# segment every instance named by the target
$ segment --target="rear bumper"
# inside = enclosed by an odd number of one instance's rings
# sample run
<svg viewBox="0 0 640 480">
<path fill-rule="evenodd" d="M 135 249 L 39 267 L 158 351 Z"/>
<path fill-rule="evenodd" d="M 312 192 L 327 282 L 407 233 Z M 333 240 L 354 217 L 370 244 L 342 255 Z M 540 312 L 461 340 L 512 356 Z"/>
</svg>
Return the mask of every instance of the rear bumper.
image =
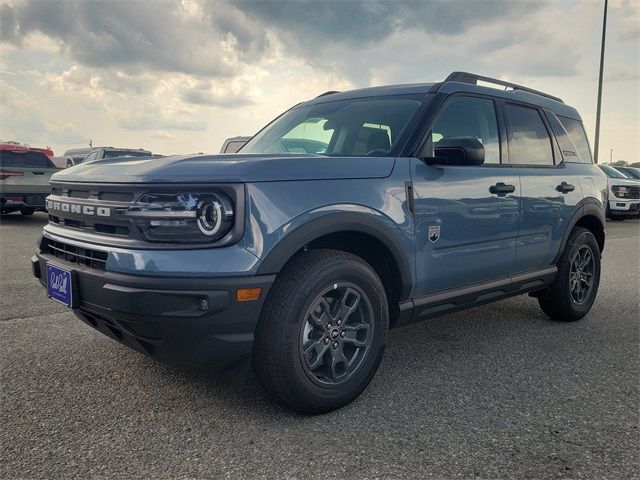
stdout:
<svg viewBox="0 0 640 480">
<path fill-rule="evenodd" d="M 3 209 L 10 209 L 31 208 L 44 210 L 46 204 L 45 200 L 49 193 L 14 193 L 2 192 L 0 195 L 0 207 Z"/>
<path fill-rule="evenodd" d="M 54 256 L 38 253 L 32 260 L 33 273 L 46 289 L 46 263 L 49 262 L 73 270 L 76 299 L 74 312 L 83 322 L 119 342 L 164 362 L 192 370 L 225 371 L 235 376 L 246 373 L 253 347 L 254 333 L 265 298 L 274 280 L 275 275 L 217 278 L 145 277 L 115 273 L 64 262 Z M 235 293 L 238 288 L 253 288 L 262 287 L 262 293 L 258 301 L 237 302 Z"/>
</svg>

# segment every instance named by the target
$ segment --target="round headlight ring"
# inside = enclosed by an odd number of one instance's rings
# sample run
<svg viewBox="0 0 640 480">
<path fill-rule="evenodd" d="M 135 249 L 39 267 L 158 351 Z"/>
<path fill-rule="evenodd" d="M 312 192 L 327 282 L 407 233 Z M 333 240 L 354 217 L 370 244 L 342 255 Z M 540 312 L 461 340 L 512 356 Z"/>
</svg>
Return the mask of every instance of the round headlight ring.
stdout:
<svg viewBox="0 0 640 480">
<path fill-rule="evenodd" d="M 199 201 L 197 207 L 197 224 L 199 229 L 204 235 L 211 236 L 216 235 L 219 231 L 223 222 L 223 207 L 220 201 L 214 198 L 209 198 L 204 200 Z"/>
</svg>

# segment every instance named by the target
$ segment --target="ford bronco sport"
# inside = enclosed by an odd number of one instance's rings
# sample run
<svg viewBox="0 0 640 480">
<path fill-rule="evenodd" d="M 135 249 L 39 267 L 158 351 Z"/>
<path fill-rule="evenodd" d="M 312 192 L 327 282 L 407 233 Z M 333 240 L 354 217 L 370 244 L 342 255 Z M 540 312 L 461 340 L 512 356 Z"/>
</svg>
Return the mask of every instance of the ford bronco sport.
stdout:
<svg viewBox="0 0 640 480">
<path fill-rule="evenodd" d="M 252 364 L 261 383 L 281 402 L 301 412 L 328 412 L 354 400 L 369 384 L 381 361 L 390 329 L 518 294 L 533 295 L 546 315 L 558 321 L 574 321 L 586 316 L 595 300 L 600 278 L 600 260 L 605 240 L 606 177 L 593 162 L 579 113 L 557 98 L 521 86 L 458 71 L 443 82 L 370 88 L 342 93 L 331 92 L 294 106 L 260 131 L 237 154 L 181 156 L 152 159 L 113 159 L 62 171 L 51 178 L 52 191 L 47 201 L 50 218 L 31 263 L 49 297 L 68 305 L 81 320 L 109 337 L 158 359 L 189 368 L 216 370 L 231 379 L 241 378 Z M 477 85 L 487 81 L 502 88 Z"/>
</svg>

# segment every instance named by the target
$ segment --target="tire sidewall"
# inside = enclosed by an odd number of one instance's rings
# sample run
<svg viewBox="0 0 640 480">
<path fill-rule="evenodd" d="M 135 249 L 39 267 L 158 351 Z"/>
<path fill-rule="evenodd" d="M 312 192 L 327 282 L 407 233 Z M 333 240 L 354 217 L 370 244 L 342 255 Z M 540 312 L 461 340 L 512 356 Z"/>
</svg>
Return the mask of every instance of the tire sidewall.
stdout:
<svg viewBox="0 0 640 480">
<path fill-rule="evenodd" d="M 575 235 L 570 243 L 570 247 L 566 251 L 562 262 L 561 262 L 559 274 L 561 275 L 562 287 L 564 293 L 566 305 L 568 306 L 574 318 L 581 318 L 587 314 L 591 308 L 595 300 L 598 291 L 601 272 L 600 250 L 596 240 L 591 232 L 584 230 Z M 571 263 L 578 250 L 585 245 L 591 249 L 594 261 L 593 284 L 588 298 L 584 303 L 580 304 L 575 303 L 571 294 L 570 283 L 570 275 Z"/>
<path fill-rule="evenodd" d="M 318 265 L 302 283 L 292 297 L 290 305 L 285 314 L 286 319 L 283 323 L 283 340 L 280 360 L 284 366 L 288 363 L 290 367 L 285 370 L 292 387 L 306 404 L 315 409 L 319 408 L 329 410 L 350 402 L 364 390 L 375 373 L 382 357 L 387 340 L 388 324 L 388 308 L 384 289 L 378 277 L 368 265 L 354 257 L 346 259 L 342 258 L 337 261 L 324 262 Z M 304 316 L 317 296 L 331 284 L 346 282 L 357 285 L 368 298 L 372 308 L 373 339 L 366 356 L 351 379 L 341 384 L 333 386 L 321 386 L 311 379 L 303 365 L 300 340 L 305 323 Z"/>
</svg>

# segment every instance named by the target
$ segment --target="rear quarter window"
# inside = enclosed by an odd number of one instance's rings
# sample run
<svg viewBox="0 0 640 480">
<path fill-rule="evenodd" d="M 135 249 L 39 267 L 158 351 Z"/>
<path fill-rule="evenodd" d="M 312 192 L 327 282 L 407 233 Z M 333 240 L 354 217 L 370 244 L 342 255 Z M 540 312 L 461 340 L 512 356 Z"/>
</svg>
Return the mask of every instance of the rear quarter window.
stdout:
<svg viewBox="0 0 640 480">
<path fill-rule="evenodd" d="M 593 163 L 590 149 L 583 125 L 580 121 L 566 117 L 558 116 L 558 118 L 576 148 L 580 163 Z"/>
<path fill-rule="evenodd" d="M 16 167 L 39 168 L 55 168 L 55 167 L 48 157 L 42 153 L 36 152 L 24 152 L 0 151 L 0 167 Z"/>
</svg>

